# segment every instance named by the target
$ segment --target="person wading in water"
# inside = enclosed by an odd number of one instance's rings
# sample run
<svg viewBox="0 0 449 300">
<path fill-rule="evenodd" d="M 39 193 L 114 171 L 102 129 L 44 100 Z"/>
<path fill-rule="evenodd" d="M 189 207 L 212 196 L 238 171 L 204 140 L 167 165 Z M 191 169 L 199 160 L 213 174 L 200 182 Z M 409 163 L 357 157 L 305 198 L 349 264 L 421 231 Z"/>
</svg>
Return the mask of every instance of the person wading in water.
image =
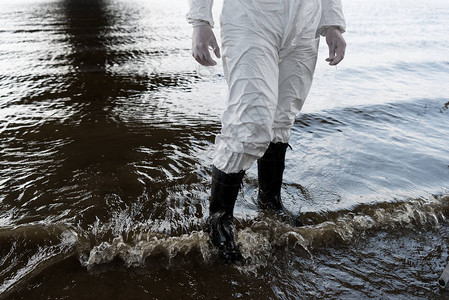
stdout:
<svg viewBox="0 0 449 300">
<path fill-rule="evenodd" d="M 222 116 L 222 128 L 215 141 L 215 149 L 213 157 L 212 178 L 208 223 L 211 241 L 218 250 L 221 258 L 230 262 L 241 260 L 242 256 L 234 241 L 233 228 L 233 208 L 245 173 L 257 160 L 258 170 L 259 191 L 257 201 L 260 208 L 265 209 L 284 210 L 281 199 L 281 189 L 285 158 L 292 125 L 303 105 L 311 86 L 316 63 L 320 35 L 325 36 L 329 49 L 329 56 L 326 60 L 332 66 L 337 65 L 344 57 L 346 44 L 342 34 L 345 30 L 345 21 L 340 0 L 224 0 L 220 21 L 224 73 L 228 86 L 228 97 L 225 111 Z M 209 51 L 211 47 L 216 57 L 221 58 L 221 53 L 212 29 L 214 25 L 212 14 L 213 0 L 189 0 L 189 11 L 186 17 L 188 22 L 193 25 L 192 54 L 197 62 L 205 66 L 212 66 L 216 64 Z"/>
</svg>

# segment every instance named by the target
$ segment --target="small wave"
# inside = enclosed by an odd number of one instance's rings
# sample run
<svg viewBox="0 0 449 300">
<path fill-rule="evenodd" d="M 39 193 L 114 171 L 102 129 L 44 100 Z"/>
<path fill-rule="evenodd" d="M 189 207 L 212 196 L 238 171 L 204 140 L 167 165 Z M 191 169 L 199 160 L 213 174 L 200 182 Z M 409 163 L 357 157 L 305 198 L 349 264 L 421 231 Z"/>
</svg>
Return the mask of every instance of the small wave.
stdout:
<svg viewBox="0 0 449 300">
<path fill-rule="evenodd" d="M 313 257 L 313 251 L 325 245 L 334 245 L 339 242 L 350 243 L 360 236 L 371 230 L 394 230 L 402 228 L 420 228 L 424 226 L 437 226 L 446 221 L 446 216 L 449 210 L 449 196 L 444 196 L 433 199 L 417 199 L 406 202 L 388 203 L 379 203 L 372 205 L 361 205 L 349 211 L 331 212 L 326 214 L 308 213 L 303 217 L 318 222 L 314 225 L 299 227 L 292 226 L 280 218 L 267 216 L 251 221 L 247 224 L 239 224 L 237 239 L 243 255 L 247 263 L 245 270 L 253 270 L 265 265 L 267 261 L 273 254 L 273 249 L 294 249 Z M 164 258 L 168 264 L 177 257 L 184 257 L 197 258 L 206 264 L 215 258 L 215 253 L 209 244 L 207 234 L 202 231 L 196 231 L 189 234 L 185 234 L 177 237 L 153 233 L 141 234 L 133 241 L 127 242 L 120 236 L 116 237 L 110 242 L 105 241 L 91 249 L 89 253 L 80 257 L 80 262 L 90 270 L 97 265 L 111 262 L 118 258 L 128 267 L 135 266 L 145 266 L 148 260 Z"/>
<path fill-rule="evenodd" d="M 95 232 L 86 232 L 79 228 L 74 229 L 64 225 L 43 225 L 3 228 L 0 234 L 3 253 L 0 262 L 7 264 L 16 260 L 16 265 L 4 270 L 1 275 L 0 292 L 3 297 L 24 285 L 30 278 L 36 276 L 45 269 L 69 257 L 75 256 L 87 270 L 94 271 L 101 267 L 117 263 L 126 268 L 132 267 L 153 269 L 192 264 L 209 264 L 218 259 L 218 255 L 210 245 L 208 235 L 203 231 L 194 231 L 189 234 L 176 236 L 135 229 L 132 237 L 125 238 L 117 232 L 115 237 L 109 237 L 97 232 L 101 236 L 96 243 L 88 237 Z M 237 240 L 246 263 L 233 266 L 243 273 L 257 273 L 279 254 L 286 253 L 313 258 L 314 252 L 325 246 L 338 247 L 339 243 L 356 243 L 359 238 L 374 231 L 395 231 L 406 228 L 420 230 L 424 227 L 429 228 L 437 228 L 445 223 L 449 210 L 449 195 L 427 199 L 415 199 L 404 202 L 382 203 L 357 206 L 350 210 L 322 213 L 307 213 L 303 216 L 311 225 L 300 227 L 293 226 L 276 215 L 268 213 L 250 221 L 237 222 Z M 23 256 L 23 249 L 27 249 L 27 255 Z"/>
<path fill-rule="evenodd" d="M 74 255 L 78 239 L 76 233 L 62 225 L 46 226 L 34 225 L 16 227 L 14 228 L 1 228 L 0 233 L 0 297 L 6 297 L 27 283 L 29 279 L 36 276 L 49 267 L 65 259 Z"/>
<path fill-rule="evenodd" d="M 267 239 L 271 245 L 279 247 L 295 247 L 299 246 L 308 253 L 312 255 L 313 250 L 324 245 L 332 244 L 339 241 L 349 243 L 353 242 L 358 237 L 371 230 L 394 230 L 404 228 L 414 228 L 418 229 L 424 226 L 438 227 L 441 223 L 446 221 L 446 216 L 449 210 L 449 196 L 443 196 L 431 200 L 425 199 L 410 200 L 406 202 L 386 203 L 377 203 L 373 205 L 360 205 L 349 211 L 333 212 L 329 212 L 325 214 L 315 213 L 307 213 L 302 217 L 318 222 L 314 225 L 310 225 L 301 227 L 295 227 L 290 225 L 275 218 L 270 218 L 253 222 L 247 229 L 257 234 L 264 232 Z"/>
<path fill-rule="evenodd" d="M 381 123 L 392 124 L 416 122 L 416 117 L 426 115 L 436 117 L 441 117 L 441 113 L 449 108 L 449 103 L 447 99 L 439 98 L 435 99 L 411 99 L 405 102 L 403 101 L 379 104 L 353 106 L 324 110 L 318 113 L 303 113 L 295 121 L 295 127 L 300 128 L 310 128 L 324 130 L 339 131 L 343 127 L 350 126 L 353 128 L 362 124 L 369 124 L 373 122 L 377 124 Z"/>
<path fill-rule="evenodd" d="M 189 235 L 185 234 L 178 237 L 172 237 L 149 233 L 145 240 L 141 240 L 134 244 L 125 243 L 122 237 L 115 237 L 111 243 L 103 241 L 100 245 L 93 247 L 88 256 L 85 255 L 80 257 L 81 264 L 91 270 L 95 266 L 101 264 L 109 263 L 118 258 L 122 260 L 127 267 L 138 266 L 145 266 L 147 258 L 154 257 L 160 260 L 163 256 L 169 264 L 178 256 L 187 257 L 191 255 L 200 257 L 205 262 L 209 261 L 212 256 L 212 252 L 209 247 L 207 235 L 202 232 L 193 232 Z"/>
</svg>

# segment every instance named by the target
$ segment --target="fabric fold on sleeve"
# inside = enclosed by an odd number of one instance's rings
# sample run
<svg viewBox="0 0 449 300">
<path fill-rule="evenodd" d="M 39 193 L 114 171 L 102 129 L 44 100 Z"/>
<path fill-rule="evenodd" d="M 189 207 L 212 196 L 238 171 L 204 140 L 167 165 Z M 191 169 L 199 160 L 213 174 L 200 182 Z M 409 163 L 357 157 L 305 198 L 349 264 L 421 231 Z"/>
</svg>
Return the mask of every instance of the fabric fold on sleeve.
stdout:
<svg viewBox="0 0 449 300">
<path fill-rule="evenodd" d="M 186 16 L 187 22 L 191 24 L 195 27 L 195 26 L 204 25 L 206 21 L 212 27 L 214 27 L 214 22 L 212 12 L 213 0 L 188 0 L 189 10 Z"/>
<path fill-rule="evenodd" d="M 317 33 L 325 37 L 326 32 L 329 27 L 335 27 L 339 29 L 341 33 L 346 32 L 346 24 L 341 0 L 321 0 L 322 4 L 322 13 L 320 23 L 318 27 Z"/>
</svg>

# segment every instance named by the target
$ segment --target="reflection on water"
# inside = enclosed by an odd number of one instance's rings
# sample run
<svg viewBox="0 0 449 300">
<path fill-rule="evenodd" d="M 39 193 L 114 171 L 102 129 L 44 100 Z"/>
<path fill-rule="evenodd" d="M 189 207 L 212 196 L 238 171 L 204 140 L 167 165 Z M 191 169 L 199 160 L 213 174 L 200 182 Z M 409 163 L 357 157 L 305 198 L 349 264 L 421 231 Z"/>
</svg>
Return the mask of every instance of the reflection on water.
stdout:
<svg viewBox="0 0 449 300">
<path fill-rule="evenodd" d="M 449 161 L 447 93 L 449 65 L 445 58 L 447 39 L 440 28 L 447 28 L 449 6 L 442 1 L 395 11 L 396 3 L 347 1 L 346 8 L 351 30 L 346 34 L 350 45 L 346 61 L 338 70 L 319 63 L 313 89 L 303 114 L 294 125 L 283 190 L 286 206 L 293 211 L 301 211 L 308 226 L 299 229 L 271 214 L 259 212 L 254 203 L 257 186 L 256 168 L 249 169 L 236 208 L 239 241 L 248 263 L 236 266 L 219 264 L 202 228 L 206 216 L 213 138 L 220 128 L 219 117 L 224 105 L 226 89 L 224 78 L 200 79 L 190 52 L 190 29 L 184 20 L 186 1 L 102 0 L 22 0 L 1 2 L 0 7 L 0 227 L 0 297 L 15 299 L 74 298 L 167 298 L 174 294 L 192 298 L 295 298 L 302 294 L 308 297 L 435 297 L 443 295 L 433 284 L 447 263 L 449 234 L 447 230 Z M 394 30 L 385 27 L 391 19 L 399 20 Z M 402 45 L 409 45 L 409 56 L 404 58 Z M 404 33 L 415 28 L 416 38 Z M 410 22 L 418 14 L 420 23 Z"/>
</svg>

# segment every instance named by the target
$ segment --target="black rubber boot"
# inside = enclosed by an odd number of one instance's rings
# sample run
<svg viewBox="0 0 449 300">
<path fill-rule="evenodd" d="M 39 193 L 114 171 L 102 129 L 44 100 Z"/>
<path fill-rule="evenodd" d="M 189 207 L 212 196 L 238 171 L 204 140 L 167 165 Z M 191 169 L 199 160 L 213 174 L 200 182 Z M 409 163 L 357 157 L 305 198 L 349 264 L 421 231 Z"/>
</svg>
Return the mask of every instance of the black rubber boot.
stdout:
<svg viewBox="0 0 449 300">
<path fill-rule="evenodd" d="M 271 143 L 264 154 L 258 161 L 258 180 L 259 182 L 258 205 L 261 209 L 273 209 L 280 218 L 294 226 L 303 226 L 304 224 L 299 215 L 295 215 L 285 209 L 281 199 L 281 191 L 283 174 L 285 167 L 285 159 L 286 151 L 289 146 L 287 143 Z"/>
<path fill-rule="evenodd" d="M 270 143 L 270 144 L 264 155 L 258 160 L 258 179 L 259 183 L 258 204 L 260 208 L 265 209 L 284 210 L 281 198 L 281 190 L 283 174 L 285 167 L 285 156 L 288 145 L 287 143 Z"/>
<path fill-rule="evenodd" d="M 244 170 L 238 173 L 228 174 L 221 171 L 215 167 L 212 168 L 212 185 L 209 211 L 211 212 L 208 221 L 211 243 L 218 249 L 220 257 L 227 262 L 241 261 L 243 258 L 237 246 L 235 245 L 233 231 L 233 211 L 235 203 L 242 181 L 244 174 Z"/>
</svg>

